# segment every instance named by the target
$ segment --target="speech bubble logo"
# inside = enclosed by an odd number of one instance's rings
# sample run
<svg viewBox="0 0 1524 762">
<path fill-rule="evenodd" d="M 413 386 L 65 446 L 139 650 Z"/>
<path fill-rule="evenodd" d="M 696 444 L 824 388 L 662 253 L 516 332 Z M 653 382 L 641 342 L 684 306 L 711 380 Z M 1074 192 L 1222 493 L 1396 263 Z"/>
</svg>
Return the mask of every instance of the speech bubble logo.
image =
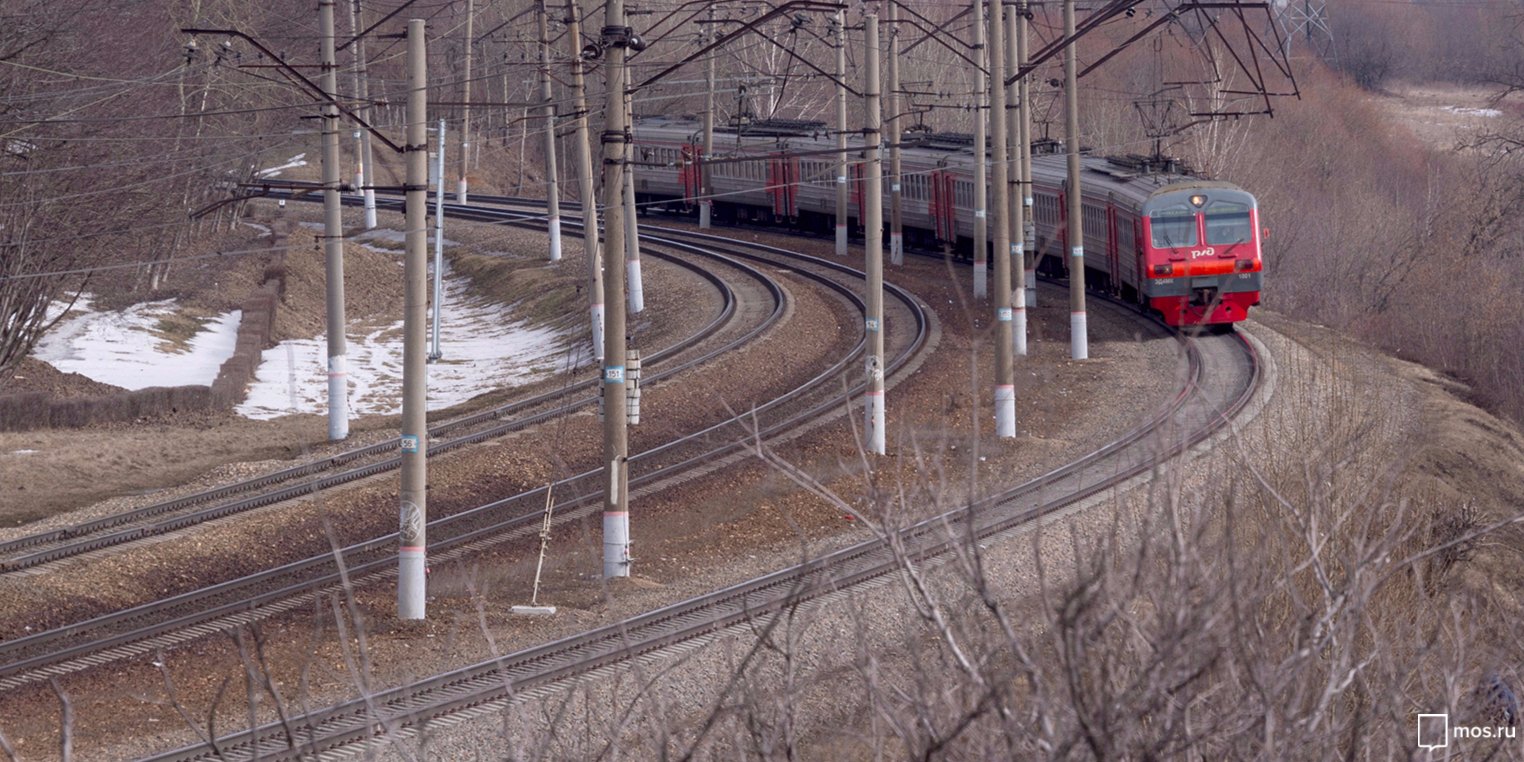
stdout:
<svg viewBox="0 0 1524 762">
<path fill-rule="evenodd" d="M 1450 737 L 1447 713 L 1438 713 L 1436 714 L 1418 714 L 1417 723 L 1418 747 L 1431 751 L 1447 747 Z"/>
</svg>

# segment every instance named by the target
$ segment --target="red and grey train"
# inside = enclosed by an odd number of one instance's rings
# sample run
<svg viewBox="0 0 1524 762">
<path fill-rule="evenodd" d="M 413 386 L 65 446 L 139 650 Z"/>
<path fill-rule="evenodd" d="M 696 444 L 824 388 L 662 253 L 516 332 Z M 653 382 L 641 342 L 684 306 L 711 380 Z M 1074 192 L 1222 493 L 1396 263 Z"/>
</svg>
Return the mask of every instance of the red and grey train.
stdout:
<svg viewBox="0 0 1524 762">
<path fill-rule="evenodd" d="M 1086 155 L 1082 160 L 1084 256 L 1087 283 L 1154 310 L 1170 325 L 1230 324 L 1244 319 L 1250 307 L 1258 305 L 1262 281 L 1261 239 L 1256 201 L 1251 194 L 1229 183 L 1207 180 L 1183 172 L 1176 162 Z M 715 219 L 768 223 L 825 231 L 834 225 L 836 189 L 835 137 L 822 122 L 774 120 L 730 129 L 715 128 L 715 160 L 709 165 Z M 907 245 L 940 247 L 971 257 L 975 194 L 972 143 L 967 136 L 909 133 L 902 154 L 902 223 Z M 692 212 L 700 194 L 700 166 L 703 160 L 701 123 L 692 118 L 644 117 L 634 123 L 637 202 Z M 1036 146 L 1032 160 L 1036 253 L 1041 271 L 1060 274 L 1067 265 L 1066 162 L 1050 142 Z M 859 227 L 863 185 L 857 163 L 851 166 L 850 223 Z M 884 182 L 887 220 L 889 182 Z"/>
</svg>

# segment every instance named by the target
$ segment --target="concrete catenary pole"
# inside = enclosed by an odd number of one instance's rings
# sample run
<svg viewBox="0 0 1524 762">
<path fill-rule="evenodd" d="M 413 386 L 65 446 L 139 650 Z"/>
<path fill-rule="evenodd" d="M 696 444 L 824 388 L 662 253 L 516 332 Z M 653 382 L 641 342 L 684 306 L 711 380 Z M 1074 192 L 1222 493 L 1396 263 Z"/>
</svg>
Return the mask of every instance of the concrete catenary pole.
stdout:
<svg viewBox="0 0 1524 762">
<path fill-rule="evenodd" d="M 443 358 L 440 338 L 443 294 L 442 279 L 444 236 L 444 216 L 446 135 L 447 129 L 446 120 L 442 117 L 438 119 L 437 153 L 434 177 L 435 191 L 435 210 L 433 274 L 433 288 L 431 330 L 431 344 L 427 359 L 432 362 Z"/>
<path fill-rule="evenodd" d="M 602 379 L 604 406 L 604 462 L 606 470 L 603 522 L 603 574 L 605 578 L 626 577 L 631 573 L 627 459 L 628 452 L 625 369 L 626 348 L 625 269 L 612 263 L 603 269 L 604 291 L 608 301 Z M 625 106 L 627 44 L 629 34 L 622 0 L 607 0 L 605 29 L 602 38 L 606 51 L 604 68 L 606 79 L 606 121 L 602 142 L 606 243 L 610 257 L 620 256 L 625 250 L 624 206 L 622 202 L 627 147 L 631 140 Z"/>
<path fill-rule="evenodd" d="M 326 265 L 326 334 L 328 357 L 328 431 L 330 441 L 344 440 L 349 434 L 347 393 L 346 336 L 342 212 L 340 193 L 339 138 L 339 114 L 337 106 L 329 103 L 322 109 L 322 162 L 323 200 L 325 223 L 323 236 Z M 330 98 L 337 98 L 337 68 L 335 46 L 334 0 L 320 0 L 319 7 L 323 81 L 321 85 Z"/>
<path fill-rule="evenodd" d="M 471 126 L 471 112 L 470 108 L 473 61 L 473 40 L 474 0 L 466 0 L 464 32 L 463 73 L 461 93 L 461 122 L 459 140 L 459 170 L 456 194 L 457 203 L 466 204 L 468 199 L 468 183 L 467 179 L 470 152 Z"/>
<path fill-rule="evenodd" d="M 1020 110 L 1024 108 L 1018 83 L 1012 81 L 1007 90 L 1007 138 L 1010 145 L 1007 154 L 1011 169 L 1008 186 L 1008 216 L 1011 246 L 1011 264 L 1013 279 L 1013 321 L 1012 330 L 1014 355 L 1023 356 L 1028 354 L 1027 341 L 1026 283 L 1024 223 L 1025 218 L 1022 194 L 1022 171 L 1020 142 L 1022 138 Z M 1007 72 L 1008 77 L 1019 73 L 1021 62 L 1018 42 L 1019 36 L 1020 11 L 1013 7 L 1007 10 L 1006 38 L 1006 53 L 1009 66 Z"/>
<path fill-rule="evenodd" d="M 710 163 L 714 147 L 714 125 L 716 102 L 716 80 L 717 54 L 712 50 L 706 57 L 706 93 L 704 117 L 702 154 L 699 158 L 700 188 L 700 229 L 707 229 L 711 227 L 713 208 L 713 190 Z M 710 4 L 707 12 L 708 22 L 700 43 L 707 46 L 715 36 L 715 6 Z"/>
<path fill-rule="evenodd" d="M 987 177 L 987 121 L 989 117 L 988 100 L 988 60 L 986 43 L 985 0 L 973 0 L 974 24 L 974 53 L 977 64 L 975 74 L 974 155 L 974 212 L 972 222 L 973 228 L 974 296 L 981 299 L 988 296 L 988 277 L 990 252 L 988 244 Z M 950 233 L 956 244 L 956 230 Z"/>
<path fill-rule="evenodd" d="M 425 322 L 427 310 L 427 224 L 426 220 L 427 162 L 427 82 L 424 20 L 415 19 L 408 21 L 407 40 L 408 95 L 407 99 L 405 227 L 403 402 L 401 429 L 402 458 L 400 500 L 398 619 L 416 620 L 425 618 L 426 590 L 426 496 L 427 464 Z"/>
<path fill-rule="evenodd" d="M 867 311 L 865 326 L 870 351 L 866 364 L 868 383 L 865 404 L 865 439 L 869 453 L 886 454 L 884 363 L 883 254 L 882 188 L 883 162 L 881 144 L 881 133 L 879 20 L 877 14 L 871 12 L 865 15 L 865 71 L 864 86 L 866 121 L 864 132 L 865 186 L 864 190 L 865 266 L 867 277 Z"/>
<path fill-rule="evenodd" d="M 589 283 L 589 306 L 593 354 L 595 361 L 602 361 L 604 346 L 604 294 L 597 197 L 593 171 L 593 161 L 590 140 L 585 81 L 585 63 L 581 56 L 581 18 L 578 0 L 568 0 L 566 21 L 571 63 L 571 91 L 579 183 L 579 198 L 582 204 L 584 249 L 588 263 Z"/>
<path fill-rule="evenodd" d="M 375 195 L 374 186 L 375 168 L 372 151 L 372 136 L 368 130 L 361 129 L 356 131 L 357 141 L 357 185 L 364 197 L 364 227 L 368 230 L 377 227 Z M 360 114 L 369 123 L 374 124 L 369 103 L 367 66 L 364 51 L 364 38 L 355 40 L 351 47 L 354 61 L 354 86 Z M 352 29 L 356 35 L 363 29 L 360 0 L 351 0 L 350 11 Z"/>
<path fill-rule="evenodd" d="M 1071 326 L 1071 359 L 1083 360 L 1088 358 L 1088 334 L 1085 301 L 1085 276 L 1082 215 L 1082 193 L 1080 175 L 1081 166 L 1079 141 L 1077 83 L 1077 57 L 1075 44 L 1071 40 L 1064 53 L 1066 148 L 1068 163 L 1068 179 L 1066 191 L 1067 211 L 1067 240 L 1070 248 L 1069 271 Z M 1075 32 L 1075 13 L 1074 0 L 1064 0 L 1065 39 L 1072 39 Z"/>
<path fill-rule="evenodd" d="M 536 12 L 541 56 L 540 79 L 541 97 L 543 101 L 544 135 L 544 169 L 546 178 L 547 217 L 549 241 L 548 259 L 552 262 L 559 262 L 562 256 L 559 202 L 559 187 L 556 148 L 556 119 L 551 72 L 551 49 L 549 40 L 548 11 L 546 0 L 539 0 Z"/>
<path fill-rule="evenodd" d="M 890 261 L 893 266 L 903 265 L 902 192 L 901 136 L 900 121 L 902 102 L 900 96 L 898 2 L 889 0 L 887 18 L 889 29 L 887 72 L 888 77 L 886 98 L 889 116 L 886 122 L 890 156 Z"/>
<path fill-rule="evenodd" d="M 1000 0 L 989 0 L 989 56 L 992 101 L 989 116 L 992 127 L 994 212 L 993 229 L 995 266 L 996 360 L 995 412 L 997 437 L 1010 438 L 1016 435 L 1012 329 L 1013 315 L 1011 301 L 1011 266 L 1009 224 L 1008 176 L 1010 170 L 1006 130 L 1005 52 L 1002 7 Z"/>
<path fill-rule="evenodd" d="M 637 315 L 644 310 L 643 286 L 636 198 L 635 165 L 636 156 L 634 143 L 629 141 L 626 145 L 626 163 L 623 175 L 625 183 L 623 201 L 625 208 L 624 220 L 626 231 L 627 307 L 630 315 Z M 633 99 L 628 97 L 625 101 L 626 109 L 626 124 L 633 125 Z"/>
<path fill-rule="evenodd" d="M 1023 210 L 1023 239 L 1025 243 L 1025 260 L 1024 265 L 1026 306 L 1032 308 L 1036 306 L 1037 287 L 1036 270 L 1037 253 L 1036 248 L 1034 194 L 1032 167 L 1030 124 L 1031 120 L 1030 77 L 1022 77 L 1018 82 L 1018 103 L 1020 170 Z M 1019 66 L 1025 66 L 1028 61 L 1028 20 L 1029 8 L 1027 2 L 1020 2 L 1017 7 L 1018 13 L 1017 46 Z"/>
<path fill-rule="evenodd" d="M 847 152 L 848 141 L 847 130 L 847 110 L 845 11 L 838 11 L 834 17 L 833 28 L 836 53 L 836 119 L 837 147 L 835 251 L 836 255 L 843 257 L 847 256 L 850 194 L 848 181 L 849 167 Z"/>
</svg>

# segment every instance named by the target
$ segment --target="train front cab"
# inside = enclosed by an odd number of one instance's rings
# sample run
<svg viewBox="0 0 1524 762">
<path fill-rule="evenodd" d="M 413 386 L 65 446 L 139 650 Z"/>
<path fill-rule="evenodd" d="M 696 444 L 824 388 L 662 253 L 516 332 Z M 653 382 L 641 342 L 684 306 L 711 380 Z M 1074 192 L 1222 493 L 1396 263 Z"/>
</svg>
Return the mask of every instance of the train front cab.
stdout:
<svg viewBox="0 0 1524 762">
<path fill-rule="evenodd" d="M 1142 290 L 1148 305 L 1172 326 L 1227 324 L 1245 320 L 1249 308 L 1259 304 L 1262 279 L 1262 260 L 1257 205 L 1251 194 L 1230 186 L 1196 185 L 1157 192 L 1144 204 L 1140 221 L 1140 248 L 1144 277 Z"/>
</svg>

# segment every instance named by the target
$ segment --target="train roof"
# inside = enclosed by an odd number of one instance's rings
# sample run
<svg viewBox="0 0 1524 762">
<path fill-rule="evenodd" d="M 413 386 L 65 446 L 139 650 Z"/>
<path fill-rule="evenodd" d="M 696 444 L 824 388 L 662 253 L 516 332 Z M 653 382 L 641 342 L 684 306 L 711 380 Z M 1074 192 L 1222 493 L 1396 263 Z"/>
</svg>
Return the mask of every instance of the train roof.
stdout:
<svg viewBox="0 0 1524 762">
<path fill-rule="evenodd" d="M 1178 159 L 1137 155 L 1099 156 L 1086 153 L 1081 156 L 1082 179 L 1088 193 L 1112 194 L 1144 201 L 1156 194 L 1191 189 L 1240 189 L 1230 183 L 1200 177 L 1186 164 Z M 787 145 L 834 137 L 826 123 L 813 120 L 766 120 L 742 126 L 715 127 L 716 135 L 746 146 Z M 906 131 L 903 142 L 915 145 L 904 150 L 905 172 L 919 171 L 915 161 L 933 160 L 937 165 L 972 167 L 974 142 L 972 135 L 950 132 Z M 1036 181 L 1048 186 L 1060 186 L 1067 181 L 1067 163 L 1062 144 L 1049 138 L 1033 139 L 1033 174 Z M 636 123 L 643 133 L 657 139 L 676 140 L 696 139 L 702 132 L 702 123 L 695 115 L 667 116 L 637 116 Z M 850 143 L 858 144 L 861 136 L 849 135 Z"/>
</svg>

